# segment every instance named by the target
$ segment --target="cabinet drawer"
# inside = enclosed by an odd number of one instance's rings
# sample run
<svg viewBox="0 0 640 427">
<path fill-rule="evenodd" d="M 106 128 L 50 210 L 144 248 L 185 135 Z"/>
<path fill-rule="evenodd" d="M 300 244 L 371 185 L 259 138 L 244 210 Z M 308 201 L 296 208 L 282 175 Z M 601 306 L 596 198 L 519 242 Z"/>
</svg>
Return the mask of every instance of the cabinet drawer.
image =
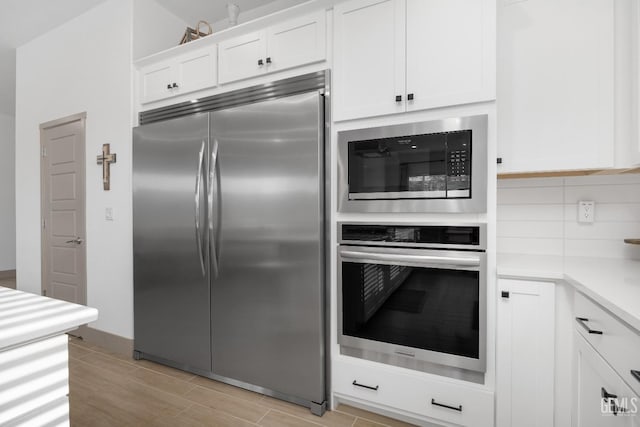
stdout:
<svg viewBox="0 0 640 427">
<path fill-rule="evenodd" d="M 640 360 L 638 356 L 640 352 L 640 336 L 635 332 L 593 301 L 577 291 L 575 301 L 576 327 L 579 332 L 614 369 L 633 390 L 636 394 L 640 394 Z M 637 377 L 631 371 L 638 372 Z"/>
<path fill-rule="evenodd" d="M 424 377 L 419 373 L 412 375 L 385 365 L 374 366 L 361 364 L 360 361 L 350 362 L 340 360 L 333 363 L 333 391 L 341 395 L 358 399 L 391 411 L 396 410 L 410 416 L 433 422 L 444 421 L 458 425 L 480 427 L 493 425 L 494 415 L 493 393 L 470 386 L 459 385 Z"/>
</svg>

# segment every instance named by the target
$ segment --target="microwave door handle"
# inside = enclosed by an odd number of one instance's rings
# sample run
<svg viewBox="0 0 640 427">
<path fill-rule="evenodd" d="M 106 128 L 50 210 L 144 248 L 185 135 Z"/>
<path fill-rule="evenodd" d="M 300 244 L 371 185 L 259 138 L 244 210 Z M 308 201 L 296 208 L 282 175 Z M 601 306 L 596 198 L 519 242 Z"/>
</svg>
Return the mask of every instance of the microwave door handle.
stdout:
<svg viewBox="0 0 640 427">
<path fill-rule="evenodd" d="M 402 264 L 405 263 L 430 267 L 454 266 L 465 267 L 478 267 L 480 264 L 480 257 L 462 257 L 440 256 L 424 255 L 402 254 L 387 254 L 363 251 L 345 250 L 341 250 L 340 254 L 343 260 L 347 261 L 351 260 L 357 262 L 377 262 L 398 263 Z"/>
</svg>

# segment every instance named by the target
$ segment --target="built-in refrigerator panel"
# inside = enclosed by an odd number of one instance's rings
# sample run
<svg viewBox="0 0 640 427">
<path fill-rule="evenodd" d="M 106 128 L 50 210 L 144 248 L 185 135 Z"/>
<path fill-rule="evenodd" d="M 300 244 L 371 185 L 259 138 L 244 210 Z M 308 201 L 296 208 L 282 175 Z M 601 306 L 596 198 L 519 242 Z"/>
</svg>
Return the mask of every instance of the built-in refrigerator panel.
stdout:
<svg viewBox="0 0 640 427">
<path fill-rule="evenodd" d="M 324 98 L 317 91 L 211 112 L 212 174 L 211 178 L 212 308 L 212 368 L 214 374 L 258 391 L 299 401 L 325 402 L 324 351 L 324 206 L 324 149 L 323 126 Z"/>
<path fill-rule="evenodd" d="M 211 334 L 207 216 L 207 171 L 209 135 L 209 114 L 204 113 L 137 127 L 133 132 L 133 193 L 134 315 L 135 350 L 142 353 L 142 357 L 171 362 L 175 366 L 194 371 L 207 372 L 211 370 L 210 338 Z"/>
</svg>

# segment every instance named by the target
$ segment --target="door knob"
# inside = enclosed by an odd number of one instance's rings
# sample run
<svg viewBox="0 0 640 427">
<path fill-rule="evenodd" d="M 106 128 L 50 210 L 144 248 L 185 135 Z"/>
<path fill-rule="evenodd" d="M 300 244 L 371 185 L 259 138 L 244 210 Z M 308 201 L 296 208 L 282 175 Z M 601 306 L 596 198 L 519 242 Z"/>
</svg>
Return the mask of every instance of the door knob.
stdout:
<svg viewBox="0 0 640 427">
<path fill-rule="evenodd" d="M 74 243 L 79 245 L 80 244 L 83 242 L 83 239 L 77 237 L 74 239 L 66 241 L 66 243 Z"/>
</svg>

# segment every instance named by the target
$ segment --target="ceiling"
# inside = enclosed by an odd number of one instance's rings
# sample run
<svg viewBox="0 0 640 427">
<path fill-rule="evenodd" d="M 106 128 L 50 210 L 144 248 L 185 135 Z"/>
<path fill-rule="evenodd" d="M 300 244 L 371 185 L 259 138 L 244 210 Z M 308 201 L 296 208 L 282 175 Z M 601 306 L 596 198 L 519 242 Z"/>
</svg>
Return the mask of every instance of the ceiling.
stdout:
<svg viewBox="0 0 640 427">
<path fill-rule="evenodd" d="M 16 48 L 42 35 L 107 0 L 1 0 L 0 25 L 0 114 L 15 115 L 15 52 Z M 203 19 L 211 23 L 219 22 L 227 17 L 226 0 L 155 0 L 162 6 L 186 22 L 193 23 Z M 265 13 L 284 8 L 306 1 L 307 0 L 231 0 L 240 7 L 240 21 L 243 11 L 265 8 Z"/>
</svg>

